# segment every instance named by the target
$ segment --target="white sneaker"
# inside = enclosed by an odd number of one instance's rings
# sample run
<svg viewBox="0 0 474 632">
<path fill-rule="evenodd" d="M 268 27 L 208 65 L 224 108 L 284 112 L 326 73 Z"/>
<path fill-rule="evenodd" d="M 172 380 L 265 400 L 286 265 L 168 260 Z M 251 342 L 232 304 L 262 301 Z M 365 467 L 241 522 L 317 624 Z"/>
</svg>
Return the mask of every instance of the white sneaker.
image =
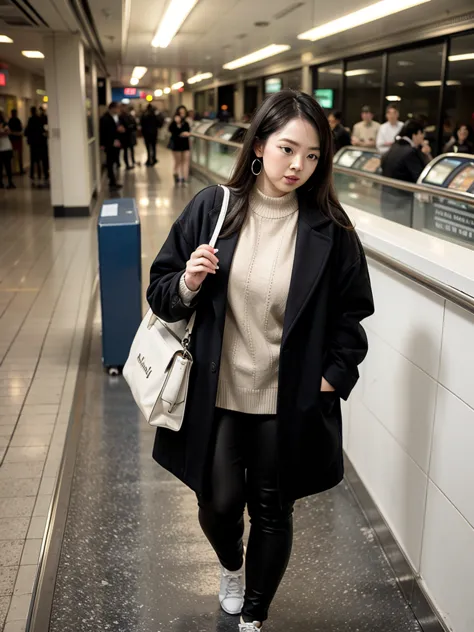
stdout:
<svg viewBox="0 0 474 632">
<path fill-rule="evenodd" d="M 239 632 L 259 632 L 262 628 L 260 622 L 255 621 L 252 623 L 247 623 L 241 622 L 239 625 Z"/>
<path fill-rule="evenodd" d="M 231 615 L 235 615 L 240 614 L 244 603 L 245 585 L 245 548 L 244 551 L 244 563 L 238 571 L 230 572 L 221 565 L 221 579 L 219 595 L 219 599 L 221 607 L 225 612 Z"/>
</svg>

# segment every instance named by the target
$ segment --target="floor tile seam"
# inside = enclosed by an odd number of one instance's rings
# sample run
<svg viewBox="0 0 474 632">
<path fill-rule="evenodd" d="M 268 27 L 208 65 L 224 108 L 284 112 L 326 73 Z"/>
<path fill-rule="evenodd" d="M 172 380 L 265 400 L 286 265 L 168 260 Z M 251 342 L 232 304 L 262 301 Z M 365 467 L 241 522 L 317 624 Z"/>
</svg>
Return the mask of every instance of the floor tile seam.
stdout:
<svg viewBox="0 0 474 632">
<path fill-rule="evenodd" d="M 59 250 L 54 260 L 49 269 L 45 274 L 43 281 L 36 296 L 34 298 L 31 303 L 28 307 L 25 314 L 18 327 L 16 333 L 11 340 L 3 359 L 0 362 L 0 368 L 2 365 L 4 360 L 7 356 L 10 350 L 18 336 L 18 335 L 29 316 L 35 305 L 40 297 L 43 290 L 53 269 L 56 265 L 60 255 L 60 253 L 65 247 L 65 243 Z"/>
<path fill-rule="evenodd" d="M 33 373 L 32 379 L 28 387 L 28 391 L 25 397 L 22 405 L 20 411 L 17 421 L 14 425 L 14 430 L 9 439 L 6 449 L 2 458 L 0 461 L 0 467 L 3 465 L 4 459 L 9 448 L 17 427 L 29 393 L 33 385 L 37 370 L 41 357 L 42 350 L 44 346 L 48 333 L 49 329 L 51 325 L 51 318 L 46 330 L 38 357 L 36 363 Z M 65 272 L 62 285 L 57 299 L 56 304 L 59 300 L 60 296 L 63 287 L 70 267 L 75 253 L 71 256 L 71 260 Z M 22 323 L 21 328 L 26 320 L 27 316 L 26 316 Z M 31 306 L 30 311 L 33 307 L 35 300 Z M 13 341 L 12 343 L 9 348 L 13 345 Z M 56 421 L 57 419 L 57 412 L 56 414 Z M 54 312 L 54 306 L 53 308 L 53 314 Z M 2 363 L 0 363 L 1 368 Z M 59 406 L 58 409 L 59 412 Z"/>
<path fill-rule="evenodd" d="M 39 238 L 36 233 L 29 241 L 27 246 L 26 243 L 23 251 L 26 251 L 29 246 L 34 243 L 41 243 Z M 29 273 L 37 263 L 38 259 L 43 256 L 48 246 L 46 243 L 44 249 L 39 253 L 35 260 L 32 264 L 29 269 Z M 11 271 L 15 264 L 11 264 L 7 273 L 2 277 L 0 277 L 0 286 L 2 282 L 3 284 L 4 279 L 8 277 L 8 275 Z M 45 233 L 51 229 L 51 221 L 45 224 L 41 232 Z M 15 244 L 12 244 L 11 248 L 14 248 Z"/>
</svg>

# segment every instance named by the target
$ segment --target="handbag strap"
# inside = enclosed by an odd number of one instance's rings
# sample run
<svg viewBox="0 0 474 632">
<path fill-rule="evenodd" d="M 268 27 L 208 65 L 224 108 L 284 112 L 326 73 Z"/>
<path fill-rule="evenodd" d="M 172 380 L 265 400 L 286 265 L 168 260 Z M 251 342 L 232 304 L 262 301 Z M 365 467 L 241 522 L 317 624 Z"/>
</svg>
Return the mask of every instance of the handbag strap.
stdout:
<svg viewBox="0 0 474 632">
<path fill-rule="evenodd" d="M 218 185 L 223 189 L 224 195 L 217 223 L 211 238 L 209 245 L 214 248 L 217 241 L 226 217 L 228 209 L 230 197 L 230 192 L 229 188 L 223 185 Z M 184 339 L 188 345 L 193 330 L 196 316 L 196 312 L 194 312 L 188 323 Z"/>
</svg>

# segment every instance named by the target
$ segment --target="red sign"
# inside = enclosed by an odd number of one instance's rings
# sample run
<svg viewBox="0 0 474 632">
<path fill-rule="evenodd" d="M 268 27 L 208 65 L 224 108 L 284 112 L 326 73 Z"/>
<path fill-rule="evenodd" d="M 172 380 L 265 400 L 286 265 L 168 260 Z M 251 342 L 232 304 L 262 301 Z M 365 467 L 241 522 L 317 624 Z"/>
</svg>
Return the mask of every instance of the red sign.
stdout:
<svg viewBox="0 0 474 632">
<path fill-rule="evenodd" d="M 147 93 L 144 91 L 140 91 L 140 95 L 139 93 L 140 99 L 146 99 L 146 97 Z"/>
<path fill-rule="evenodd" d="M 127 96 L 136 96 L 137 90 L 136 88 L 124 88 L 124 95 Z"/>
<path fill-rule="evenodd" d="M 6 87 L 6 75 L 4 73 L 0 73 L 0 86 L 4 87 L 5 85 Z"/>
</svg>

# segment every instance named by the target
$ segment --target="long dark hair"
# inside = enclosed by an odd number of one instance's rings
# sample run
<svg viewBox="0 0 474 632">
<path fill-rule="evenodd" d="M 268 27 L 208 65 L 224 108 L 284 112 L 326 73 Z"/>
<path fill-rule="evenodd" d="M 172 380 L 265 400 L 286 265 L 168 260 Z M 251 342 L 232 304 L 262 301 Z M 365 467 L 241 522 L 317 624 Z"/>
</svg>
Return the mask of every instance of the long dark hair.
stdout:
<svg viewBox="0 0 474 632">
<path fill-rule="evenodd" d="M 352 229 L 352 224 L 339 202 L 334 189 L 332 174 L 333 152 L 333 137 L 325 113 L 318 103 L 307 93 L 286 89 L 268 97 L 257 110 L 247 132 L 232 175 L 227 184 L 233 191 L 236 200 L 228 214 L 223 228 L 222 237 L 226 237 L 241 229 L 247 213 L 250 193 L 255 184 L 256 176 L 252 175 L 251 164 L 256 157 L 254 146 L 257 141 L 265 142 L 268 137 L 286 125 L 294 118 L 306 119 L 317 130 L 320 140 L 320 156 L 316 169 L 307 182 L 298 189 L 298 199 L 304 198 L 309 206 L 318 208 L 329 218 L 345 228 Z"/>
</svg>

